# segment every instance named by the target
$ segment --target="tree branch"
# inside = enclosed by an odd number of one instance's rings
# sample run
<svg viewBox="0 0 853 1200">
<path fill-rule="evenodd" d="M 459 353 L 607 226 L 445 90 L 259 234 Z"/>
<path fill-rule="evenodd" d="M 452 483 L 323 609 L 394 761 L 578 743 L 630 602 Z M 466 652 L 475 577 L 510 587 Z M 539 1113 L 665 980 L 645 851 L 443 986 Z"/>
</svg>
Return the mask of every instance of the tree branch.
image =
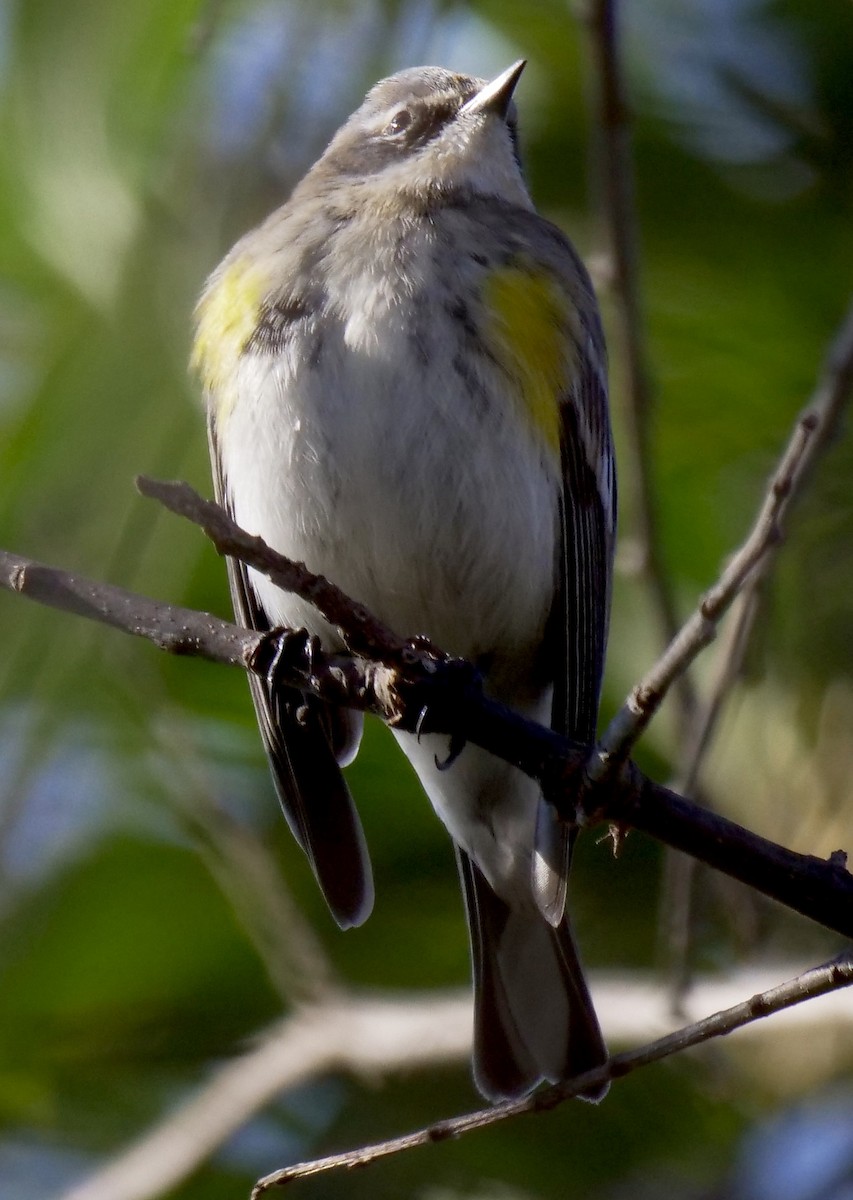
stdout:
<svg viewBox="0 0 853 1200">
<path fill-rule="evenodd" d="M 87 618 L 150 641 L 160 649 L 173 654 L 204 658 L 212 662 L 245 668 L 263 640 L 263 636 L 208 614 L 156 601 L 115 586 L 98 582 L 5 550 L 0 550 L 0 586 L 44 605 Z"/>
<path fill-rule="evenodd" d="M 330 1072 L 344 1070 L 370 1077 L 445 1063 L 459 1063 L 470 1054 L 471 1032 L 470 996 L 432 994 L 428 1000 L 347 996 L 309 1006 L 284 1019 L 253 1048 L 218 1070 L 208 1084 L 111 1162 L 65 1194 L 62 1200 L 148 1200 L 174 1188 L 281 1091 Z"/>
<path fill-rule="evenodd" d="M 709 692 L 694 714 L 674 785 L 678 792 L 692 796 L 696 794 L 701 768 L 726 702 L 739 678 L 761 604 L 761 594 L 776 562 L 779 542 L 768 545 L 761 560 L 749 575 L 733 607 L 715 666 L 715 676 Z M 852 302 L 826 357 L 818 382 L 803 416 L 814 413 L 819 425 L 799 471 L 791 479 L 784 505 L 788 508 L 799 499 L 816 460 L 838 433 L 845 401 L 853 381 L 853 306 Z M 672 981 L 676 1008 L 685 991 L 688 979 L 687 962 L 692 888 L 696 859 L 679 859 L 671 864 L 670 876 L 671 886 L 665 909 L 670 948 Z"/>
<path fill-rule="evenodd" d="M 259 538 L 246 534 L 217 506 L 198 497 L 188 485 L 139 481 L 140 489 L 203 527 L 221 553 L 232 554 L 315 604 L 338 629 L 354 655 L 325 655 L 313 639 L 288 631 L 254 634 L 214 617 L 154 601 L 0 551 L 0 585 L 39 601 L 126 630 L 174 653 L 198 655 L 266 675 L 273 667 L 278 681 L 341 705 L 373 712 L 400 729 L 448 734 L 458 746 L 470 741 L 536 778 L 565 820 L 609 820 L 642 829 L 840 933 L 853 937 L 853 883 L 840 850 L 825 862 L 784 849 L 646 779 L 627 759 L 629 751 L 656 711 L 671 684 L 713 638 L 722 616 L 780 539 L 785 509 L 834 428 L 853 379 L 853 308 L 829 356 L 816 396 L 800 417 L 772 479 L 750 534 L 661 658 L 634 689 L 593 752 L 485 698 L 472 666 L 443 654 L 423 639 L 406 641 L 324 579 L 277 554 Z"/>
<path fill-rule="evenodd" d="M 202 499 L 188 484 L 159 481 L 139 475 L 135 483 L 142 495 L 158 501 L 166 508 L 198 525 L 213 543 L 220 555 L 235 557 L 267 575 L 282 590 L 295 593 L 308 602 L 332 625 L 337 628 L 350 652 L 391 663 L 411 654 L 412 643 L 403 640 L 364 607 L 323 576 L 313 573 L 302 563 L 293 562 L 273 550 L 259 537 L 251 535 L 242 530 L 219 505 Z"/>
<path fill-rule="evenodd" d="M 515 1117 L 550 1109 L 609 1080 L 618 1079 L 640 1068 L 740 1028 L 789 1007 L 853 984 L 853 959 L 844 956 L 788 982 L 640 1048 L 617 1055 L 604 1066 L 588 1072 L 565 1084 L 544 1089 L 521 1101 L 503 1104 L 440 1122 L 410 1134 L 348 1152 L 293 1165 L 265 1176 L 257 1182 L 252 1192 L 252 1200 L 256 1200 L 266 1192 L 304 1178 L 333 1170 L 351 1170 L 400 1152 L 461 1136 L 468 1133 Z"/>
<path fill-rule="evenodd" d="M 582 9 L 588 29 L 594 90 L 594 127 L 597 137 L 602 207 L 610 268 L 607 278 L 614 309 L 616 332 L 625 369 L 621 409 L 628 436 L 622 448 L 623 470 L 627 478 L 637 575 L 642 579 L 651 598 L 659 629 L 660 645 L 665 646 L 675 638 L 679 625 L 675 602 L 663 559 L 652 476 L 652 421 L 653 399 L 642 313 L 639 267 L 640 252 L 630 122 L 630 109 L 620 59 L 616 0 L 587 0 Z M 697 697 L 688 673 L 678 677 L 677 725 L 683 734 L 696 705 Z"/>
<path fill-rule="evenodd" d="M 774 564 L 780 541 L 767 544 L 765 552 L 747 579 L 732 614 L 729 635 L 718 662 L 715 681 L 707 700 L 697 718 L 691 741 L 677 785 L 680 791 L 692 792 L 696 785 L 703 756 L 713 735 L 725 698 L 739 677 L 759 606 L 759 593 Z M 827 355 L 815 390 L 800 418 L 800 424 L 812 418 L 817 422 L 809 445 L 804 451 L 798 469 L 790 474 L 786 491 L 780 498 L 783 512 L 789 509 L 800 497 L 815 461 L 837 435 L 845 402 L 853 385 L 853 304 L 852 302 Z"/>
<path fill-rule="evenodd" d="M 798 417 L 788 443 L 773 474 L 750 533 L 728 563 L 717 582 L 708 590 L 663 655 L 633 690 L 608 727 L 599 745 L 604 762 L 599 769 L 611 769 L 613 761 L 624 760 L 657 711 L 674 680 L 680 677 L 704 647 L 714 640 L 720 620 L 756 573 L 765 570 L 783 537 L 783 519 L 815 461 L 836 430 L 853 384 L 853 308 L 851 304 L 827 356 L 816 391 Z"/>
<path fill-rule="evenodd" d="M 379 1079 L 443 1065 L 463 1065 L 470 1056 L 472 1023 L 470 990 L 432 992 L 416 997 L 365 996 L 343 992 L 332 1000 L 316 1003 L 284 1019 L 239 1057 L 215 1069 L 209 1079 L 140 1137 L 64 1194 L 61 1200 L 151 1200 L 175 1189 L 278 1094 L 326 1073 L 343 1072 L 375 1082 Z M 633 1045 L 650 1040 L 672 1024 L 660 985 L 646 975 L 592 975 L 597 1012 L 611 1042 Z M 739 997 L 773 989 L 775 980 L 792 968 L 779 965 L 774 972 L 746 970 L 721 980 L 709 978 L 692 987 L 688 1005 L 693 1015 L 730 1007 Z M 794 1026 L 799 1031 L 835 1023 L 848 1027 L 853 1019 L 850 1002 L 832 1004 L 824 1001 L 820 1007 L 787 1008 L 765 1031 L 783 1039 Z"/>
<path fill-rule="evenodd" d="M 205 656 L 265 674 L 274 658 L 279 681 L 333 703 L 372 712 L 398 728 L 446 734 L 453 740 L 470 741 L 539 780 L 547 796 L 566 820 L 577 821 L 579 804 L 584 818 L 591 822 L 608 820 L 645 830 L 668 845 L 682 849 L 834 931 L 853 937 L 853 877 L 845 869 L 842 851 L 827 862 L 784 849 L 652 782 L 629 763 L 612 773 L 601 748 L 594 753 L 588 780 L 583 770 L 589 750 L 483 696 L 467 663 L 418 651 L 400 657 L 396 668 L 351 656 L 325 654 L 312 640 L 289 631 L 253 635 L 210 615 L 163 604 L 0 552 L 0 584 L 48 604 L 84 615 L 141 636 L 172 652 Z M 274 572 L 293 566 L 257 539 L 244 535 L 227 517 L 229 546 L 246 562 Z M 167 495 L 174 489 L 189 514 L 197 503 L 205 521 L 216 507 L 196 496 L 187 485 L 157 485 Z M 344 596 L 340 616 L 345 626 L 348 620 Z M 407 644 L 394 636 L 397 647 Z"/>
</svg>

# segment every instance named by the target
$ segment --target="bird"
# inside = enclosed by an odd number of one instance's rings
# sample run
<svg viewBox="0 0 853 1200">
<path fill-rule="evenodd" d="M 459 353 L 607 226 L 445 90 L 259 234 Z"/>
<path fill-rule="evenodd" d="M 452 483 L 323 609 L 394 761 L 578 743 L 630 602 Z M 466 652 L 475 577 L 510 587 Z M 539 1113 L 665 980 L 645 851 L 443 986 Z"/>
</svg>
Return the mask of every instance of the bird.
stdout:
<svg viewBox="0 0 853 1200">
<path fill-rule="evenodd" d="M 331 580 L 398 632 L 425 635 L 438 647 L 475 665 L 487 695 L 581 743 L 594 741 L 607 638 L 616 519 L 616 478 L 608 404 L 606 348 L 594 289 L 578 254 L 560 229 L 536 212 L 522 170 L 514 93 L 526 63 L 521 59 L 489 81 L 432 65 L 406 69 L 376 83 L 279 209 L 238 241 L 207 280 L 197 306 L 192 360 L 204 393 L 215 496 L 241 527 Z M 566 910 L 567 879 L 577 827 L 558 820 L 534 779 L 470 744 L 448 765 L 438 735 L 394 734 L 454 845 L 467 915 L 474 991 L 473 1081 L 487 1100 L 501 1103 L 607 1063 L 607 1054 Z M 259 677 L 249 681 L 280 804 L 340 928 L 359 926 L 372 911 L 374 887 L 363 829 L 342 770 L 357 754 L 363 717 Z M 236 618 L 251 630 L 305 629 L 333 652 L 342 638 L 309 604 L 233 558 L 227 566 Z M 607 1083 L 588 1087 L 585 1098 L 600 1099 Z"/>
</svg>

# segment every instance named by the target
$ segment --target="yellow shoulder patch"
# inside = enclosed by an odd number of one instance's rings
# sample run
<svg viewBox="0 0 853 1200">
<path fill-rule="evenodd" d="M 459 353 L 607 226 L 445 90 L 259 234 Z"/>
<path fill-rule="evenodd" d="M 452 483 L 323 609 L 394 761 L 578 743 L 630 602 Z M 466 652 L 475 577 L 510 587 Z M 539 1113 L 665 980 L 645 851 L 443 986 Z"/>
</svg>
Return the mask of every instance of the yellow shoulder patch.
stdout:
<svg viewBox="0 0 853 1200">
<path fill-rule="evenodd" d="M 518 382 L 524 412 L 550 448 L 559 452 L 560 440 L 560 404 L 569 383 L 574 363 L 574 346 L 571 334 L 571 311 L 568 298 L 553 277 L 532 264 L 514 264 L 495 269 L 484 282 L 483 298 L 490 327 L 487 333 L 490 350 L 508 374 Z"/>
<path fill-rule="evenodd" d="M 229 386 L 234 376 L 240 354 L 257 326 L 265 289 L 265 280 L 262 273 L 255 264 L 244 259 L 236 259 L 214 278 L 201 298 L 196 310 L 196 335 L 191 357 L 191 366 L 198 374 L 206 391 L 220 408 L 226 410 L 230 407 Z"/>
</svg>

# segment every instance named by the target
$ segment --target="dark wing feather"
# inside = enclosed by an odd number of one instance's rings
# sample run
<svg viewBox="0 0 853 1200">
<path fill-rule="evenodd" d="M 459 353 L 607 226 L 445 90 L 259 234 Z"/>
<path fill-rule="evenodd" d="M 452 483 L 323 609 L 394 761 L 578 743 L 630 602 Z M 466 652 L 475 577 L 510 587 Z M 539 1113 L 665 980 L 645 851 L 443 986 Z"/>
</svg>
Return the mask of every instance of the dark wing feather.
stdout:
<svg viewBox="0 0 853 1200">
<path fill-rule="evenodd" d="M 271 768 L 275 788 L 290 829 L 306 855 L 335 920 L 342 929 L 359 925 L 370 915 L 374 897 L 371 867 L 361 824 L 350 793 L 336 759 L 336 750 L 349 743 L 345 715 L 293 689 L 272 688 L 265 679 L 250 673 L 249 682 L 260 730 Z M 271 627 L 250 583 L 245 564 L 230 558 L 226 559 L 235 617 L 244 627 L 262 631 Z M 226 509 L 230 508 L 212 422 L 207 423 L 216 499 Z"/>
<path fill-rule="evenodd" d="M 616 491 L 613 449 L 609 423 L 603 342 L 596 315 L 590 314 L 589 343 L 582 355 L 576 384 L 562 408 L 562 451 L 563 485 L 560 506 L 559 584 L 549 623 L 549 650 L 556 665 L 551 727 L 587 745 L 594 740 L 604 663 L 610 607 L 615 529 Z"/>
<path fill-rule="evenodd" d="M 577 277 L 588 289 L 578 295 L 583 344 L 577 347 L 578 367 L 574 384 L 561 407 L 561 456 L 563 477 L 559 505 L 559 528 L 556 589 L 545 638 L 546 659 L 553 673 L 552 728 L 587 745 L 594 741 L 608 630 L 615 531 L 616 493 L 614 460 L 607 401 L 606 361 L 603 336 L 591 287 L 580 263 L 576 259 Z M 537 823 L 536 846 L 539 858 L 550 867 L 536 895 L 541 912 L 554 927 L 559 926 L 564 909 L 568 874 L 576 830 L 558 821 L 554 809 L 542 801 Z"/>
</svg>

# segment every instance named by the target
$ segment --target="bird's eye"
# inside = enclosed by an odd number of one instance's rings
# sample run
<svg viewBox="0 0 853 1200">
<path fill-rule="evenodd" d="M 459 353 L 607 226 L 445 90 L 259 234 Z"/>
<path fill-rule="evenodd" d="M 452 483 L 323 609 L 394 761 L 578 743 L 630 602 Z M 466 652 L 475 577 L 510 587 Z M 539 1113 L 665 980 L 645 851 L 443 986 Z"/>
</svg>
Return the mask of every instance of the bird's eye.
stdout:
<svg viewBox="0 0 853 1200">
<path fill-rule="evenodd" d="M 390 135 L 395 135 L 403 132 L 409 128 L 412 123 L 413 117 L 409 109 L 403 108 L 394 114 L 386 126 L 384 132 Z"/>
</svg>

